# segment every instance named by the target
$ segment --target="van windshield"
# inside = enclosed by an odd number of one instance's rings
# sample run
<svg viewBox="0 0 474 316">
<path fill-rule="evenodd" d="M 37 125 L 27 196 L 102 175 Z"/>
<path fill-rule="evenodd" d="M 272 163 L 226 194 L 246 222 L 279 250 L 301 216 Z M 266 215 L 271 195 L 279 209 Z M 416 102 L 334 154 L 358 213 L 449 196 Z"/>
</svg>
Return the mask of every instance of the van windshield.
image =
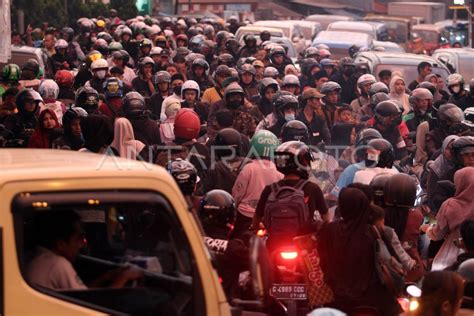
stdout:
<svg viewBox="0 0 474 316">
<path fill-rule="evenodd" d="M 432 31 L 421 30 L 417 30 L 412 33 L 414 33 L 418 34 L 423 40 L 426 43 L 438 43 L 440 38 L 440 36 L 438 32 Z"/>
<path fill-rule="evenodd" d="M 416 79 L 418 75 L 417 69 L 416 65 L 409 65 L 389 64 L 380 64 L 375 67 L 374 73 L 378 74 L 383 70 L 389 70 L 393 72 L 397 71 L 401 73 L 401 74 L 406 80 L 407 85 L 412 81 Z M 447 70 L 443 68 L 437 67 L 433 67 L 431 71 L 435 74 L 439 74 L 445 80 L 449 74 Z"/>
</svg>

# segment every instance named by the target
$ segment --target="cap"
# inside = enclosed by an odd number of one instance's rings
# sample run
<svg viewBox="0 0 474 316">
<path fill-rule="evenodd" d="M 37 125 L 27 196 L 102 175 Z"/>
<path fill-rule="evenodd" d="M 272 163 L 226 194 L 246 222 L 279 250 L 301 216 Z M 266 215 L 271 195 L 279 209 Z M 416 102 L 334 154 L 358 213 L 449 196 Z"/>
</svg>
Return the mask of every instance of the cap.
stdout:
<svg viewBox="0 0 474 316">
<path fill-rule="evenodd" d="M 251 64 L 255 67 L 260 67 L 264 68 L 265 67 L 264 63 L 260 60 L 256 60 Z"/>
<path fill-rule="evenodd" d="M 313 98 L 321 98 L 325 96 L 324 94 L 320 93 L 317 89 L 313 88 L 309 88 L 305 90 L 304 90 L 302 94 L 302 99 L 305 100 L 315 97 Z"/>
</svg>

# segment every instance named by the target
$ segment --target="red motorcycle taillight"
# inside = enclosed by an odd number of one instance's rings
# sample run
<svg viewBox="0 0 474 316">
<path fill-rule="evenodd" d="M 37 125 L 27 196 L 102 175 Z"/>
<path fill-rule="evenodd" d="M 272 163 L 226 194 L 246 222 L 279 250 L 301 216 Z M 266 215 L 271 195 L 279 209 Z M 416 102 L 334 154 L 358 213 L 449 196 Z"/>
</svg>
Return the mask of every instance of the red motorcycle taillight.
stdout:
<svg viewBox="0 0 474 316">
<path fill-rule="evenodd" d="M 292 251 L 294 252 L 280 252 L 280 254 L 281 258 L 282 258 L 286 260 L 293 260 L 297 258 L 298 254 L 296 251 Z"/>
</svg>

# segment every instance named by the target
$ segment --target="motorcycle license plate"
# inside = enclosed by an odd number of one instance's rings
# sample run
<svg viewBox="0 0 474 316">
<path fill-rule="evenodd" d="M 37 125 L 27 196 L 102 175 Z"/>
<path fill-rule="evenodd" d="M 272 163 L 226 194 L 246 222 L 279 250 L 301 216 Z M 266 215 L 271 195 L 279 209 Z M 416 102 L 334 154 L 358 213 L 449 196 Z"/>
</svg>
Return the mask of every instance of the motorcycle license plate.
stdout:
<svg viewBox="0 0 474 316">
<path fill-rule="evenodd" d="M 283 300 L 307 300 L 306 288 L 306 284 L 273 284 L 270 290 L 270 294 L 276 299 Z"/>
</svg>

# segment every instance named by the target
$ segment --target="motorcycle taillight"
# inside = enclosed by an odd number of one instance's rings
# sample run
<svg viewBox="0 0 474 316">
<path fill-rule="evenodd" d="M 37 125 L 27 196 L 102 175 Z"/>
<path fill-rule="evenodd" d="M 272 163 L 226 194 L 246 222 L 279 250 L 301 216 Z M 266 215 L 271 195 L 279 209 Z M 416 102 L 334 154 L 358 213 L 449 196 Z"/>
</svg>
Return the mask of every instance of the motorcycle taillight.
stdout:
<svg viewBox="0 0 474 316">
<path fill-rule="evenodd" d="M 285 260 L 293 260 L 297 258 L 298 257 L 298 253 L 295 251 L 281 251 L 280 254 L 281 258 Z"/>
</svg>

